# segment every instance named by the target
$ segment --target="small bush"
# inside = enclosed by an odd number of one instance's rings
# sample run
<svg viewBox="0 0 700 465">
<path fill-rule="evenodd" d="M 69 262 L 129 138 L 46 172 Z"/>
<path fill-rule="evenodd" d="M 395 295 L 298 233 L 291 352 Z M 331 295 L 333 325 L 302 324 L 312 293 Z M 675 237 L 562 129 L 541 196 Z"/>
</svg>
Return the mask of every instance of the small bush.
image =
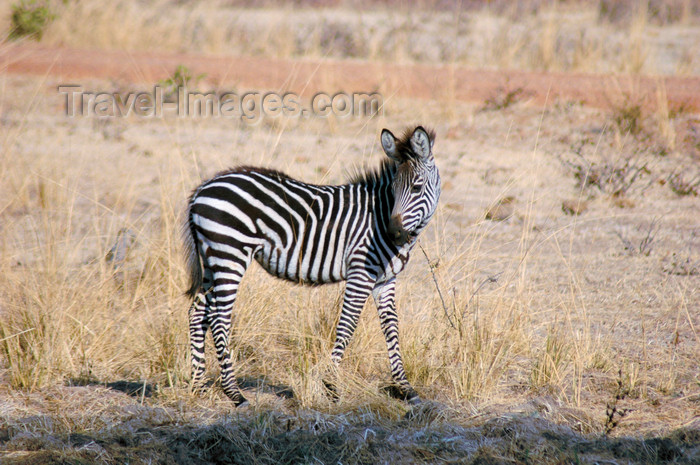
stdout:
<svg viewBox="0 0 700 465">
<path fill-rule="evenodd" d="M 700 11 L 700 7 L 692 2 L 684 0 L 649 0 L 645 2 L 639 2 L 631 0 L 600 0 L 598 6 L 598 12 L 599 20 L 605 21 L 614 24 L 621 24 L 628 23 L 633 19 L 635 15 L 646 14 L 652 23 L 660 26 L 682 22 L 693 15 L 697 15 Z"/>
<path fill-rule="evenodd" d="M 509 89 L 506 87 L 499 87 L 495 93 L 486 100 L 480 110 L 481 111 L 495 111 L 507 109 L 521 100 L 525 96 L 525 92 L 522 87 L 520 87 L 513 89 Z"/>
<path fill-rule="evenodd" d="M 178 65 L 172 75 L 160 82 L 165 86 L 178 87 L 195 87 L 199 82 L 202 79 L 207 75 L 203 74 L 193 75 L 191 70 L 185 65 Z"/>
<path fill-rule="evenodd" d="M 612 117 L 614 122 L 620 133 L 636 135 L 640 133 L 644 117 L 642 109 L 642 104 L 639 102 L 635 102 L 625 99 L 623 103 L 614 107 Z"/>
<path fill-rule="evenodd" d="M 663 271 L 669 274 L 679 276 L 695 276 L 700 274 L 700 260 L 694 260 L 691 254 L 690 249 L 687 254 L 673 252 L 669 265 L 664 266 Z"/>
<path fill-rule="evenodd" d="M 180 88 L 195 90 L 200 81 L 206 77 L 205 73 L 194 75 L 188 67 L 184 65 L 178 65 L 172 75 L 169 77 L 158 82 L 165 90 L 165 102 L 172 102 L 176 101 L 175 97 L 177 96 Z"/>
<path fill-rule="evenodd" d="M 637 241 L 631 239 L 621 232 L 617 230 L 616 234 L 622 243 L 626 251 L 631 255 L 637 255 L 648 256 L 651 254 L 656 236 L 660 230 L 660 226 L 656 217 L 649 224 L 647 228 L 640 226 L 635 229 L 644 235 Z"/>
<path fill-rule="evenodd" d="M 672 191 L 679 196 L 698 196 L 700 188 L 700 175 L 694 177 L 688 180 L 680 173 L 675 173 L 668 177 L 668 185 Z"/>
<path fill-rule="evenodd" d="M 619 408 L 618 403 L 626 398 L 630 393 L 630 387 L 624 380 L 621 368 L 618 373 L 618 378 L 615 392 L 611 400 L 606 405 L 605 435 L 609 434 L 618 426 L 621 419 L 629 413 L 629 409 L 623 408 Z"/>
<path fill-rule="evenodd" d="M 41 40 L 45 28 L 56 16 L 51 12 L 47 3 L 35 0 L 23 0 L 12 6 L 10 39 L 16 39 L 25 36 L 29 36 L 37 40 Z"/>
<path fill-rule="evenodd" d="M 634 186 L 642 191 L 649 187 L 650 183 L 642 184 L 638 182 L 643 178 L 651 173 L 646 162 L 641 160 L 638 154 L 634 154 L 613 159 L 609 159 L 598 162 L 589 160 L 582 152 L 582 146 L 574 149 L 576 160 L 563 160 L 564 166 L 575 176 L 577 188 L 586 188 L 595 187 L 601 192 L 618 198 L 626 196 Z"/>
</svg>

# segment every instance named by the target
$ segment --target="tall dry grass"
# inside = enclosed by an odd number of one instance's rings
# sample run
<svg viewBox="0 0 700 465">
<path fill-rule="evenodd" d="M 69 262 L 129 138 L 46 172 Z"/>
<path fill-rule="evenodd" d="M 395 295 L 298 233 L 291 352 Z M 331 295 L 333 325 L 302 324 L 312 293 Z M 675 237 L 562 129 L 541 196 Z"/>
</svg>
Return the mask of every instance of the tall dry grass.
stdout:
<svg viewBox="0 0 700 465">
<path fill-rule="evenodd" d="M 53 2 L 56 17 L 47 27 L 42 39 L 45 44 L 138 51 L 143 50 L 239 55 L 258 55 L 282 58 L 342 59 L 347 58 L 399 63 L 412 62 L 449 63 L 480 68 L 591 72 L 596 73 L 622 72 L 672 75 L 677 73 L 698 74 L 700 64 L 694 51 L 698 44 L 697 27 L 700 9 L 674 1 L 624 2 L 611 5 L 604 1 L 504 3 L 479 5 L 471 3 L 448 7 L 434 8 L 426 5 L 391 7 L 381 4 L 374 8 L 351 9 L 332 5 L 328 8 L 296 7 L 284 2 L 274 7 L 253 8 L 237 6 L 235 2 L 179 2 L 167 0 L 146 3 L 133 0 L 123 0 L 107 3 L 89 0 L 78 2 Z"/>
<path fill-rule="evenodd" d="M 179 311 L 181 287 L 177 281 L 179 271 L 178 234 L 173 210 L 164 203 L 160 205 L 163 211 L 150 236 L 143 233 L 147 225 L 128 224 L 143 242 L 138 246 L 139 265 L 126 269 L 105 259 L 117 234 L 115 211 L 91 196 L 84 194 L 64 176 L 63 167 L 52 164 L 51 174 L 40 174 L 29 166 L 24 182 L 30 192 L 27 201 L 16 200 L 7 207 L 3 251 L 4 280 L 0 344 L 13 387 L 32 389 L 61 381 L 91 381 L 114 376 L 131 379 L 156 377 L 171 382 L 187 378 L 183 351 L 186 340 L 179 330 L 186 322 Z M 118 196 L 117 203 L 131 204 L 132 200 Z"/>
</svg>

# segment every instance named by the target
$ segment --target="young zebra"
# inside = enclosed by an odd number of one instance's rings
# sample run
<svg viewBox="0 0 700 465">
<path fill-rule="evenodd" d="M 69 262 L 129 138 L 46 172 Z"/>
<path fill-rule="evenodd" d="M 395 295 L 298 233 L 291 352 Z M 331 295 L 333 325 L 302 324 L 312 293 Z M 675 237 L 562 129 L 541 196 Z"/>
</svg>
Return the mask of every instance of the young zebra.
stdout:
<svg viewBox="0 0 700 465">
<path fill-rule="evenodd" d="M 234 377 L 228 341 L 233 307 L 241 279 L 253 258 L 274 276 L 300 283 L 317 284 L 347 281 L 331 359 L 338 365 L 356 327 L 362 309 L 370 294 L 374 297 L 388 348 L 392 377 L 404 397 L 413 404 L 421 401 L 406 378 L 398 341 L 398 322 L 395 307 L 395 278 L 404 268 L 419 234 L 426 226 L 435 212 L 441 189 L 440 177 L 432 155 L 434 133 L 418 127 L 398 139 L 385 128 L 381 135 L 381 144 L 387 156 L 377 171 L 356 175 L 349 184 L 339 186 L 306 184 L 277 171 L 251 167 L 240 167 L 217 175 L 197 188 L 191 195 L 185 234 L 191 285 L 187 292 L 194 300 L 189 312 L 193 386 L 200 390 L 205 366 L 205 334 L 211 328 L 220 367 L 223 391 L 237 405 L 246 402 Z"/>
</svg>

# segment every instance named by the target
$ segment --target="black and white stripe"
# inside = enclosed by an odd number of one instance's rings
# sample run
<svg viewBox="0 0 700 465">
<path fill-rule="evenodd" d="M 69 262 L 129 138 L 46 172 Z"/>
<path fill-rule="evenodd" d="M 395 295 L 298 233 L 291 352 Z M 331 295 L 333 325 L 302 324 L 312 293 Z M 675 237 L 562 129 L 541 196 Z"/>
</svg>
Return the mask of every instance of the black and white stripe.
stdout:
<svg viewBox="0 0 700 465">
<path fill-rule="evenodd" d="M 349 184 L 337 186 L 308 184 L 295 180 L 280 172 L 255 167 L 240 167 L 217 175 L 194 190 L 189 203 L 186 238 L 191 284 L 188 294 L 195 299 L 189 312 L 193 386 L 201 388 L 205 365 L 204 343 L 207 330 L 211 329 L 220 366 L 223 390 L 237 406 L 245 401 L 234 377 L 228 342 L 233 307 L 241 279 L 253 258 L 274 276 L 300 283 L 317 284 L 347 281 L 331 359 L 338 364 L 354 332 L 362 309 L 370 294 L 374 297 L 389 352 L 392 378 L 409 401 L 419 402 L 418 396 L 406 379 L 398 341 L 398 322 L 395 307 L 395 277 L 404 268 L 417 237 L 434 214 L 440 193 L 440 177 L 432 155 L 433 133 L 418 127 L 398 139 L 386 128 L 381 135 L 382 147 L 388 156 L 377 171 L 356 175 Z"/>
</svg>

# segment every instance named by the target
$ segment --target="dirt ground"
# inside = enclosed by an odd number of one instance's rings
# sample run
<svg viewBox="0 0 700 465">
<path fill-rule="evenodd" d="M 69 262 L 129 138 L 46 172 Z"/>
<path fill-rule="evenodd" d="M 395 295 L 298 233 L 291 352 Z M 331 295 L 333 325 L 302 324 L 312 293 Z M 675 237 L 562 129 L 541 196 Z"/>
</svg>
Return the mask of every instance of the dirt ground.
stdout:
<svg viewBox="0 0 700 465">
<path fill-rule="evenodd" d="M 427 99 L 437 97 L 461 101 L 478 102 L 498 93 L 518 90 L 521 98 L 538 104 L 560 102 L 575 102 L 599 108 L 610 108 L 621 92 L 627 93 L 654 109 L 657 104 L 657 93 L 663 89 L 669 107 L 695 111 L 700 110 L 700 76 L 628 77 L 621 75 L 592 75 L 569 73 L 476 70 L 446 65 L 403 65 L 345 61 L 277 59 L 262 57 L 215 57 L 181 53 L 175 54 L 43 47 L 25 44 L 5 47 L 0 52 L 0 68 L 12 73 L 23 73 L 41 76 L 48 74 L 70 80 L 96 78 L 109 79 L 119 83 L 153 83 L 169 77 L 178 65 L 188 66 L 193 75 L 203 74 L 214 89 L 233 85 L 243 89 L 266 89 L 296 92 L 305 97 L 330 88 L 353 92 L 389 91 L 397 97 Z"/>
<path fill-rule="evenodd" d="M 445 67 L 303 62 L 257 58 L 238 59 L 61 49 L 21 45 L 4 48 L 0 54 L 0 115 L 3 159 L 0 163 L 0 231 L 1 273 L 8 277 L 0 292 L 0 312 L 18 303 L 16 277 L 48 272 L 38 253 L 51 232 L 71 271 L 100 262 L 124 224 L 138 236 L 124 271 L 146 269 L 141 256 L 160 231 L 179 228 L 162 220 L 166 209 L 182 210 L 187 193 L 201 180 L 233 164 L 263 164 L 315 183 L 341 183 L 352 166 L 374 166 L 379 158 L 378 135 L 383 126 L 397 131 L 417 123 L 434 127 L 438 135 L 434 153 L 444 182 L 440 211 L 421 241 L 427 256 L 417 250 L 399 285 L 403 343 L 409 358 L 418 360 L 408 371 L 426 402 L 414 410 L 375 389 L 386 374 L 385 357 L 375 315 L 365 316 L 345 363 L 370 391 L 321 408 L 278 366 L 296 359 L 258 335 L 250 346 L 263 346 L 270 359 L 249 348 L 254 361 L 242 368 L 253 407 L 234 411 L 216 388 L 200 399 L 188 394 L 185 381 L 168 383 L 164 368 L 145 372 L 144 361 L 121 353 L 117 366 L 96 356 L 88 376 L 80 376 L 84 367 L 68 367 L 55 381 L 34 389 L 14 389 L 9 368 L 0 365 L 0 461 L 4 464 L 65 463 L 407 463 L 700 463 L 700 200 L 700 77 L 627 79 L 608 76 L 454 70 Z M 195 73 L 207 73 L 203 86 L 311 91 L 333 89 L 388 92 L 382 116 L 349 120 L 264 118 L 253 126 L 237 119 L 66 117 L 57 85 L 75 82 L 95 90 L 122 91 L 158 82 L 184 62 Z M 453 321 L 482 322 L 499 320 L 490 337 L 520 335 L 502 359 L 491 345 L 468 350 L 496 355 L 477 364 L 499 368 L 485 372 L 475 392 L 442 373 L 459 352 L 442 355 L 440 332 L 452 334 Z M 291 308 L 335 301 L 338 292 L 285 287 L 256 270 L 240 294 L 266 289 Z M 144 303 L 168 293 L 174 300 L 149 306 L 150 318 L 183 318 L 188 303 L 179 294 L 180 265 L 173 265 L 176 279 L 163 272 Z M 535 360 L 543 353 L 563 357 L 541 382 Z M 290 321 L 262 318 L 262 333 Z M 455 307 L 452 317 L 437 296 L 438 288 Z M 67 216 L 71 219 L 58 229 L 41 225 Z M 662 87 L 668 112 L 658 112 Z M 186 326 L 180 326 L 178 340 L 186 339 Z"/>
</svg>

